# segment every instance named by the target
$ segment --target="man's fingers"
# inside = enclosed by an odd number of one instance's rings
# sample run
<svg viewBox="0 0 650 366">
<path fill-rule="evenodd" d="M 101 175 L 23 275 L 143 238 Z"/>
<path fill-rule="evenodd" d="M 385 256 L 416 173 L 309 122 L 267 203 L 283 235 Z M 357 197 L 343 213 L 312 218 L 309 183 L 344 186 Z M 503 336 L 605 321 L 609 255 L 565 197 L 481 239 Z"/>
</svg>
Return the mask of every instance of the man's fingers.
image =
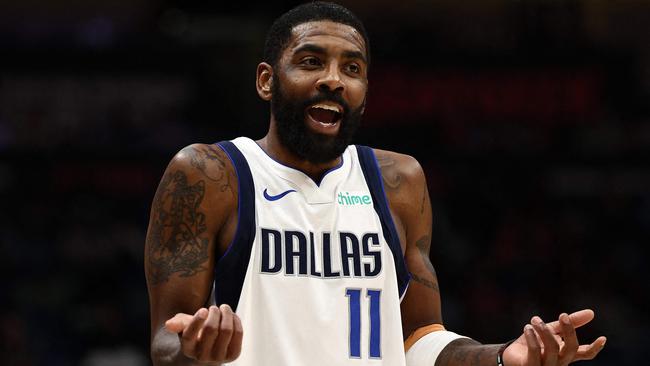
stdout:
<svg viewBox="0 0 650 366">
<path fill-rule="evenodd" d="M 583 360 L 590 360 L 594 358 L 604 347 L 606 342 L 606 337 L 602 336 L 597 338 L 594 342 L 589 345 L 580 345 L 575 356 L 574 361 Z"/>
<path fill-rule="evenodd" d="M 209 306 L 207 318 L 203 324 L 199 335 L 198 336 L 198 341 L 196 347 L 197 358 L 201 361 L 213 361 L 212 349 L 217 338 L 220 332 L 221 313 L 218 307 L 214 306 Z"/>
<path fill-rule="evenodd" d="M 194 316 L 188 314 L 182 313 L 178 313 L 173 317 L 169 319 L 165 322 L 165 327 L 169 332 L 176 333 L 181 333 L 189 324 Z"/>
<path fill-rule="evenodd" d="M 539 335 L 543 342 L 544 354 L 542 358 L 543 360 L 543 365 L 546 366 L 556 365 L 558 357 L 559 351 L 559 345 L 554 336 L 550 328 L 544 323 L 540 317 L 536 316 L 532 318 L 531 322 L 534 328 Z"/>
<path fill-rule="evenodd" d="M 219 308 L 221 315 L 221 322 L 219 328 L 219 333 L 215 343 L 212 349 L 212 353 L 213 359 L 220 360 L 224 360 L 226 359 L 228 347 L 234 331 L 234 315 L 232 310 L 228 304 L 222 304 Z"/>
<path fill-rule="evenodd" d="M 194 315 L 192 319 L 186 329 L 182 332 L 181 339 L 182 352 L 187 356 L 192 358 L 196 358 L 196 345 L 199 331 L 203 325 L 204 322 L 207 317 L 208 313 L 207 309 L 201 307 Z"/>
<path fill-rule="evenodd" d="M 578 328 L 588 323 L 594 319 L 594 312 L 590 309 L 585 309 L 569 314 L 570 321 L 574 328 Z M 559 333 L 561 330 L 561 325 L 559 321 L 555 321 L 548 324 L 548 326 L 552 328 L 554 332 Z"/>
<path fill-rule="evenodd" d="M 235 314 L 233 314 L 234 330 L 228 349 L 226 357 L 226 361 L 229 362 L 235 360 L 240 355 L 241 351 L 243 335 L 243 327 L 241 321 L 235 312 Z"/>
<path fill-rule="evenodd" d="M 528 358 L 532 365 L 541 365 L 541 347 L 534 330 L 530 324 L 527 324 L 524 328 L 524 336 L 526 341 L 527 347 Z"/>
<path fill-rule="evenodd" d="M 585 309 L 569 314 L 570 327 L 573 329 L 570 332 L 568 326 L 562 323 L 563 316 L 561 316 L 559 321 L 555 321 L 546 325 L 556 334 L 561 335 L 564 339 L 564 346 L 562 349 L 562 356 L 559 364 L 563 365 L 580 360 L 589 360 L 595 357 L 605 345 L 606 338 L 601 336 L 589 345 L 578 345 L 578 341 L 575 335 L 575 329 L 588 323 L 594 319 L 594 312 L 590 309 Z M 573 349 L 576 350 L 570 359 L 566 353 Z"/>
<path fill-rule="evenodd" d="M 571 322 L 570 318 L 565 312 L 559 316 L 559 321 L 561 328 L 560 334 L 564 341 L 564 344 L 560 352 L 559 365 L 564 366 L 569 364 L 573 359 L 577 351 L 579 345 L 578 342 L 574 326 Z"/>
<path fill-rule="evenodd" d="M 240 319 L 228 304 L 223 304 L 219 307 L 215 306 L 198 309 L 194 315 L 179 313 L 165 322 L 165 327 L 169 332 L 178 333 L 181 339 L 181 351 L 187 357 L 201 361 L 231 362 L 240 356 L 243 336 L 243 327 Z"/>
</svg>

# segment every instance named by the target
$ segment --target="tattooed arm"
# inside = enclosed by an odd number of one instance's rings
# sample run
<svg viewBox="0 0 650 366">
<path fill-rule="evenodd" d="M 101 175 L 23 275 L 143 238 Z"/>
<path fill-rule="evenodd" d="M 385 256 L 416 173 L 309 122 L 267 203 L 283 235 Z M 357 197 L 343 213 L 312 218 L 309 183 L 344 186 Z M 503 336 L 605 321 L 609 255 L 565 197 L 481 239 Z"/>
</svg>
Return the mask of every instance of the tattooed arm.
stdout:
<svg viewBox="0 0 650 366">
<path fill-rule="evenodd" d="M 152 344 L 151 354 L 154 365 L 191 365 L 199 361 L 220 361 L 232 359 L 238 355 L 237 342 L 241 343 L 241 324 L 227 305 L 206 307 L 212 286 L 215 257 L 224 251 L 232 237 L 236 226 L 237 198 L 236 176 L 226 155 L 218 146 L 195 144 L 180 151 L 172 160 L 165 171 L 153 200 L 145 247 L 145 267 L 150 303 Z"/>
<path fill-rule="evenodd" d="M 442 324 L 441 301 L 436 273 L 429 258 L 429 252 L 431 240 L 432 220 L 431 206 L 425 176 L 419 163 L 412 157 L 387 151 L 375 150 L 379 165 L 381 169 L 387 195 L 389 199 L 391 211 L 403 246 L 404 256 L 411 278 L 408 290 L 401 304 L 403 331 L 405 339 L 418 328 L 432 324 Z M 437 359 L 436 366 L 455 365 L 485 365 L 494 366 L 499 345 L 482 345 L 468 338 L 462 338 L 452 342 L 445 348 Z"/>
<path fill-rule="evenodd" d="M 434 323 L 442 324 L 439 288 L 435 271 L 429 259 L 429 253 L 432 219 L 432 213 L 424 174 L 418 162 L 410 156 L 380 150 L 375 151 L 381 171 L 392 215 L 395 222 L 408 270 L 411 276 L 411 281 L 406 295 L 402 302 L 402 319 L 404 335 L 407 336 L 419 327 Z"/>
<path fill-rule="evenodd" d="M 442 324 L 440 296 L 436 274 L 429 258 L 430 241 L 432 226 L 432 212 L 424 174 L 418 162 L 412 157 L 387 151 L 375 150 L 382 175 L 391 210 L 403 248 L 406 264 L 412 279 L 401 305 L 403 332 L 405 338 L 418 328 L 431 324 Z M 605 337 L 600 337 L 590 345 L 579 345 L 574 329 L 590 322 L 593 318 L 593 313 L 590 309 L 568 314 L 561 314 L 559 320 L 545 325 L 538 317 L 534 317 L 524 328 L 524 333 L 514 342 L 507 347 L 503 355 L 505 364 L 509 366 L 567 365 L 574 361 L 591 359 L 595 357 L 605 344 Z M 497 352 L 502 345 L 483 345 L 469 338 L 461 338 L 453 341 L 443 348 L 436 360 L 435 366 L 496 366 Z"/>
</svg>

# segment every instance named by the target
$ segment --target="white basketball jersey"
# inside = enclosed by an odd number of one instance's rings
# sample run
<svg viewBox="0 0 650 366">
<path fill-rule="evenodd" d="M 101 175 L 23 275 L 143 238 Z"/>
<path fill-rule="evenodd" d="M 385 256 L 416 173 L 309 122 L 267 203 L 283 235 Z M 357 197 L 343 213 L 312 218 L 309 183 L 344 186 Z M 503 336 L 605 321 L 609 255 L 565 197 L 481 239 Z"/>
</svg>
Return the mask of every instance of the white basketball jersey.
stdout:
<svg viewBox="0 0 650 366">
<path fill-rule="evenodd" d="M 317 183 L 300 171 L 284 165 L 272 159 L 252 139 L 240 138 L 218 144 L 229 156 L 237 172 L 239 189 L 238 226 L 233 242 L 216 264 L 214 300 L 216 304 L 229 303 L 242 320 L 244 332 L 241 356 L 229 366 L 264 366 L 405 365 L 400 309 L 400 302 L 409 280 L 396 231 L 388 207 L 379 169 L 373 152 L 369 147 L 349 146 L 343 154 L 340 165 L 326 172 L 321 181 Z"/>
</svg>

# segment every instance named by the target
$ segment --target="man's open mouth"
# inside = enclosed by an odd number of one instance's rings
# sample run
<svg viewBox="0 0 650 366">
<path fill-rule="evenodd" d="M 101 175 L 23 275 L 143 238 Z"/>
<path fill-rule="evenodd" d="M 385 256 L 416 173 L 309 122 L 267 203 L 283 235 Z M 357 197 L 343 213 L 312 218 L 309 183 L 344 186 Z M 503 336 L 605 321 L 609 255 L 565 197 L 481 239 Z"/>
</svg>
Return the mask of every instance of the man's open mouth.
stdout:
<svg viewBox="0 0 650 366">
<path fill-rule="evenodd" d="M 326 103 L 318 103 L 308 108 L 307 112 L 311 118 L 315 121 L 324 125 L 334 125 L 338 123 L 341 119 L 342 115 L 342 108 L 338 105 Z"/>
</svg>

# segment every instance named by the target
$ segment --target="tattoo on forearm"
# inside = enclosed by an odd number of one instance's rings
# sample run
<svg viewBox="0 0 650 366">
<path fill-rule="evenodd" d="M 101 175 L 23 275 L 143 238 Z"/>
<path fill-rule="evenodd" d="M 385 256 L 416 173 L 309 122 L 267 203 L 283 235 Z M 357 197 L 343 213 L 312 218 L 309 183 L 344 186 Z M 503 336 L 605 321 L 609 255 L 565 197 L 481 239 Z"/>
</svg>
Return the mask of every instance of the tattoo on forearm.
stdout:
<svg viewBox="0 0 650 366">
<path fill-rule="evenodd" d="M 234 195 L 230 180 L 230 175 L 227 170 L 226 159 L 223 153 L 217 147 L 210 145 L 201 149 L 190 147 L 187 149 L 191 159 L 191 165 L 198 169 L 205 177 L 219 184 L 219 189 L 222 193 L 228 190 Z M 207 165 L 206 160 L 217 165 L 214 168 Z"/>
<path fill-rule="evenodd" d="M 496 360 L 496 355 L 500 345 L 482 345 L 475 341 L 467 338 L 462 338 L 454 341 L 445 347 L 436 360 L 435 366 L 475 366 L 494 365 Z"/>
<path fill-rule="evenodd" d="M 386 157 L 376 157 L 382 174 L 383 180 L 386 186 L 393 189 L 399 188 L 402 178 L 397 171 L 395 167 L 395 162 L 393 159 Z"/>
<path fill-rule="evenodd" d="M 207 269 L 206 263 L 208 259 L 208 238 L 203 235 L 206 231 L 205 214 L 198 210 L 204 197 L 205 191 L 205 181 L 201 180 L 192 185 L 188 184 L 186 174 L 181 171 L 165 174 L 154 197 L 152 223 L 147 237 L 148 259 L 148 276 L 152 284 L 166 282 L 172 274 L 177 273 L 182 277 L 188 277 Z"/>
</svg>

